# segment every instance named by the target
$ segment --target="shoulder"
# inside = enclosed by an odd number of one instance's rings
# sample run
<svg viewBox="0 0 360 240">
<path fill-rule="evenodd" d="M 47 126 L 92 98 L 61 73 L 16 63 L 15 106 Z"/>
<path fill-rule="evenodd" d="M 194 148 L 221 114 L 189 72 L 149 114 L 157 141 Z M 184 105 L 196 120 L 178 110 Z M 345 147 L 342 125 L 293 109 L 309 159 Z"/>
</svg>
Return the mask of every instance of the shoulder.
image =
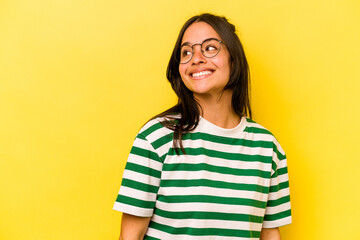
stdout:
<svg viewBox="0 0 360 240">
<path fill-rule="evenodd" d="M 165 126 L 164 127 L 164 122 L 167 121 L 171 120 L 171 118 L 165 117 L 156 117 L 158 118 L 151 119 L 143 125 L 143 126 L 138 133 L 136 138 L 137 138 L 148 141 L 152 146 L 153 144 L 154 149 L 157 149 L 167 143 L 172 142 L 173 134 L 173 130 L 170 129 Z"/>
<path fill-rule="evenodd" d="M 140 134 L 145 137 L 146 137 L 154 133 L 159 131 L 162 132 L 166 132 L 168 133 L 173 131 L 166 127 L 164 123 L 167 122 L 171 121 L 175 121 L 181 117 L 178 115 L 169 115 L 164 117 L 159 117 L 153 118 L 146 122 L 140 130 L 139 133 Z"/>
<path fill-rule="evenodd" d="M 164 128 L 163 124 L 161 124 L 162 120 L 162 118 L 154 118 L 156 119 L 151 119 L 144 124 L 141 128 L 138 134 L 144 136 L 142 137 L 147 137 L 160 129 Z"/>
<path fill-rule="evenodd" d="M 246 118 L 246 126 L 244 130 L 247 134 L 253 135 L 255 139 L 263 141 L 272 142 L 272 146 L 274 150 L 275 151 L 279 151 L 285 154 L 279 142 L 273 133 L 265 127 L 258 123 L 252 119 L 248 118 Z"/>
<path fill-rule="evenodd" d="M 269 130 L 252 119 L 248 118 L 246 118 L 246 126 L 244 130 L 245 132 L 250 133 L 259 134 L 263 134 L 268 135 L 274 137 L 274 136 Z"/>
</svg>

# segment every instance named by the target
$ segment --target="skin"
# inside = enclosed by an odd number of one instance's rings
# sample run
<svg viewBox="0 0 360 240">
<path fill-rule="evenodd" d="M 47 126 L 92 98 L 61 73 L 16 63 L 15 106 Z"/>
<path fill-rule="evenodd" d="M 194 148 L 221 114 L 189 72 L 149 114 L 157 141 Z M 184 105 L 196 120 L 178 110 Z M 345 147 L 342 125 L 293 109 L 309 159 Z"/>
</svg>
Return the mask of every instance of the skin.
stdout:
<svg viewBox="0 0 360 240">
<path fill-rule="evenodd" d="M 150 217 L 140 217 L 123 213 L 122 217 L 121 226 L 121 230 L 119 240 L 142 240 L 144 237 L 148 227 L 150 221 Z"/>
<path fill-rule="evenodd" d="M 219 127 L 228 128 L 233 128 L 239 124 L 240 119 L 233 110 L 231 103 L 232 91 L 228 90 L 224 91 L 224 88 L 229 81 L 231 61 L 229 52 L 225 45 L 222 45 L 220 52 L 213 58 L 207 58 L 202 55 L 200 45 L 194 46 L 194 53 L 192 58 L 188 63 L 179 65 L 179 71 L 185 86 L 193 92 L 193 96 L 200 105 L 202 109 L 201 116 Z M 143 239 L 149 224 L 150 218 L 140 217 L 129 215 L 124 213 L 122 219 L 120 240 L 138 240 Z M 215 30 L 209 25 L 203 22 L 199 22 L 191 24 L 185 32 L 182 40 L 182 44 L 186 42 L 192 45 L 198 43 L 202 43 L 205 39 L 214 38 L 221 39 Z M 280 233 L 278 228 L 263 228 L 261 232 L 260 240 L 281 240 Z M 191 74 L 203 71 L 211 71 L 212 74 L 195 77 Z"/>
<path fill-rule="evenodd" d="M 279 228 L 263 228 L 261 232 L 260 239 L 261 240 L 281 240 L 281 238 Z"/>
</svg>

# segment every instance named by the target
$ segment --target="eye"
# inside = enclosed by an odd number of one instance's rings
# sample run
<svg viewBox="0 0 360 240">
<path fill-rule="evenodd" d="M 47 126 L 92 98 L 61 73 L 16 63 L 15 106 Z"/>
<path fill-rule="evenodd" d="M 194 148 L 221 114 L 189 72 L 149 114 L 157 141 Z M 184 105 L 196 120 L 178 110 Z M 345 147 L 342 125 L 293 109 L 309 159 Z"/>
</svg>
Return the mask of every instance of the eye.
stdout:
<svg viewBox="0 0 360 240">
<path fill-rule="evenodd" d="M 185 49 L 181 51 L 181 56 L 184 57 L 188 56 L 192 54 L 191 51 Z"/>
<path fill-rule="evenodd" d="M 207 57 L 214 57 L 219 52 L 220 48 L 220 41 L 215 39 L 209 39 L 203 42 L 205 43 L 202 44 L 202 48 L 204 56 Z"/>
<path fill-rule="evenodd" d="M 207 45 L 205 49 L 205 51 L 211 51 L 209 52 L 213 51 L 217 51 L 217 47 L 213 45 Z"/>
</svg>

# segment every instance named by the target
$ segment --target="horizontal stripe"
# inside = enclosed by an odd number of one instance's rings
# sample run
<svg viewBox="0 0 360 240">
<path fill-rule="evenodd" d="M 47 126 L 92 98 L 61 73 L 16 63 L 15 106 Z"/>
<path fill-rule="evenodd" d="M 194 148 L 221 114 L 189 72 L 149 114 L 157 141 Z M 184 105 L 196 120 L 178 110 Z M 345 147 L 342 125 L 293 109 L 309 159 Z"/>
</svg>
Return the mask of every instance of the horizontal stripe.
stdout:
<svg viewBox="0 0 360 240">
<path fill-rule="evenodd" d="M 287 182 L 289 179 L 287 174 L 281 174 L 283 175 L 279 175 L 276 177 L 273 176 L 271 179 L 272 183 L 272 185 L 275 184 L 275 185 L 283 182 Z"/>
<path fill-rule="evenodd" d="M 277 192 L 284 189 L 289 188 L 289 184 L 287 180 L 286 182 L 278 183 L 276 184 L 278 185 L 274 185 L 270 186 L 270 192 Z"/>
<path fill-rule="evenodd" d="M 283 218 L 291 216 L 291 211 L 289 208 L 288 210 L 275 214 L 270 215 L 266 215 L 264 216 L 264 220 L 269 221 L 277 220 Z"/>
<path fill-rule="evenodd" d="M 290 202 L 290 196 L 288 195 L 286 196 L 285 196 L 275 200 L 269 200 L 267 204 L 267 206 L 272 207 L 280 205 L 287 202 Z"/>
<path fill-rule="evenodd" d="M 211 165 L 220 167 L 224 167 L 238 169 L 253 169 L 267 172 L 268 171 L 269 171 L 271 175 L 271 163 L 253 162 L 237 160 L 219 160 L 219 158 L 215 158 L 207 156 L 196 156 L 186 155 L 183 155 L 179 156 L 169 156 L 165 159 L 164 163 L 169 164 L 198 164 L 205 163 Z"/>
<path fill-rule="evenodd" d="M 176 228 L 180 228 L 187 227 L 191 226 L 191 228 L 207 228 L 232 229 L 254 230 L 261 231 L 262 220 L 260 223 L 249 222 L 248 220 L 245 221 L 229 220 L 203 219 L 200 220 L 191 218 L 187 219 L 181 219 L 177 218 L 173 219 L 160 216 L 155 214 L 151 220 L 157 223 L 165 225 Z"/>
<path fill-rule="evenodd" d="M 288 196 L 289 194 L 289 188 L 286 188 L 282 189 L 276 192 L 270 192 L 268 198 L 268 200 L 274 200 L 278 199 L 282 197 Z"/>
<path fill-rule="evenodd" d="M 289 217 L 282 218 L 272 221 L 265 221 L 264 219 L 263 226 L 265 228 L 273 228 L 282 226 L 292 223 L 292 218 L 291 216 L 287 216 Z"/>
<path fill-rule="evenodd" d="M 202 171 L 198 171 L 194 172 L 188 171 L 163 171 L 162 174 L 162 181 L 165 180 L 192 180 L 205 179 L 209 180 L 226 182 L 230 183 L 243 184 L 254 184 L 262 186 L 268 187 L 270 183 L 270 179 L 268 178 L 264 178 L 249 176 L 240 176 L 225 174 L 218 173 L 214 172 L 209 172 L 204 170 Z"/>
<path fill-rule="evenodd" d="M 218 237 L 220 236 L 213 236 L 209 235 L 205 236 L 201 236 L 197 235 L 198 236 L 193 236 L 186 234 L 178 234 L 176 235 L 161 231 L 157 229 L 152 228 L 148 228 L 148 230 L 144 239 L 144 240 L 149 238 L 146 237 L 150 236 L 153 239 L 166 240 L 170 239 L 171 240 L 185 240 L 183 239 L 190 240 L 220 240 L 218 239 L 225 240 L 259 240 L 259 238 L 237 237 L 239 236 L 234 237 L 230 236 L 224 236 Z"/>
<path fill-rule="evenodd" d="M 151 217 L 153 214 L 153 209 L 138 207 L 140 206 L 135 206 L 118 202 L 115 202 L 114 206 L 113 207 L 114 210 L 120 211 L 131 215 L 143 217 Z"/>
<path fill-rule="evenodd" d="M 127 162 L 129 162 L 142 166 L 151 168 L 155 170 L 160 171 L 162 170 L 163 163 L 141 156 L 130 154 Z"/>
<path fill-rule="evenodd" d="M 267 156 L 252 155 L 248 155 L 239 153 L 230 153 L 218 151 L 210 149 L 202 148 L 185 148 L 186 154 L 198 156 L 199 155 L 204 155 L 212 157 L 216 157 L 222 159 L 232 160 L 253 161 L 257 161 L 266 163 L 270 163 L 272 161 L 271 157 Z M 175 155 L 176 153 L 174 149 L 173 148 L 169 150 L 169 154 L 171 155 Z M 184 153 L 180 152 L 180 156 Z"/>
<path fill-rule="evenodd" d="M 285 167 L 277 169 L 278 175 L 281 175 L 288 174 L 288 170 L 287 167 Z"/>
<path fill-rule="evenodd" d="M 200 132 L 196 132 L 194 133 L 190 133 L 185 135 L 183 139 L 184 140 L 202 140 L 211 142 L 224 144 L 229 145 L 238 146 L 253 147 L 272 148 L 272 141 L 262 141 L 264 140 L 254 141 L 241 138 L 226 137 L 214 135 L 206 133 Z"/>
<path fill-rule="evenodd" d="M 223 144 L 237 146 L 253 147 L 272 148 L 273 146 L 273 142 L 271 141 L 257 140 L 250 140 L 239 138 L 227 137 L 219 136 L 201 132 L 190 132 L 192 133 L 188 133 L 183 136 L 183 141 L 186 142 L 186 140 L 201 140 L 210 142 Z M 165 135 L 153 142 L 153 145 L 156 146 L 155 149 L 173 140 L 173 134 L 171 133 L 166 135 Z"/>
<path fill-rule="evenodd" d="M 215 150 L 213 151 L 225 152 L 229 154 L 235 154 L 252 155 L 267 156 L 271 158 L 273 157 L 273 149 L 271 148 L 259 147 L 252 147 L 235 145 L 231 145 L 227 144 L 210 142 L 204 141 L 200 139 L 196 139 L 198 140 L 183 140 L 183 146 L 186 150 L 186 148 L 191 148 L 195 149 L 200 148 Z"/>
<path fill-rule="evenodd" d="M 179 164 L 164 164 L 163 169 L 163 171 L 198 171 L 205 170 L 210 172 L 214 172 L 233 175 L 242 176 L 258 176 L 262 178 L 270 178 L 270 172 L 260 171 L 262 170 L 250 169 L 243 169 L 239 168 L 237 169 L 233 168 L 225 167 L 214 166 L 209 164 L 204 163 L 194 164 L 181 163 Z"/>
<path fill-rule="evenodd" d="M 123 178 L 122 183 L 122 185 L 127 187 L 143 191 L 152 193 L 156 193 L 158 191 L 158 187 L 143 183 L 135 181 L 129 179 Z"/>
<path fill-rule="evenodd" d="M 284 175 L 288 176 L 286 175 L 287 173 L 287 168 L 281 168 L 279 169 L 275 169 L 275 170 L 271 176 L 271 178 L 276 178 L 280 176 L 280 175 Z"/>
<path fill-rule="evenodd" d="M 266 204 L 266 202 L 256 200 L 252 199 L 240 198 L 220 197 L 216 196 L 200 195 L 184 196 L 180 195 L 176 196 L 166 196 L 158 194 L 158 201 L 164 202 L 167 203 L 182 203 L 189 202 L 194 203 L 192 202 L 205 203 L 217 203 L 221 204 L 238 205 L 243 205 L 252 206 L 260 208 L 265 208 Z"/>
<path fill-rule="evenodd" d="M 252 191 L 262 193 L 267 193 L 269 192 L 269 188 L 267 187 L 254 184 L 246 184 L 227 182 L 210 180 L 206 179 L 196 179 L 192 180 L 190 179 L 188 180 L 162 180 L 161 183 L 161 187 L 197 187 L 201 186 L 208 187 L 223 189 L 230 189 L 244 191 Z"/>
<path fill-rule="evenodd" d="M 155 149 L 157 149 L 166 144 L 170 142 L 172 142 L 173 138 L 173 133 L 168 133 L 170 134 L 167 134 L 157 139 L 152 143 Z"/>
<path fill-rule="evenodd" d="M 246 237 L 250 238 L 251 237 L 260 237 L 260 231 L 256 231 L 238 230 L 231 229 L 209 228 L 195 228 L 187 227 L 179 228 L 175 228 L 165 225 L 154 222 L 151 222 L 149 226 L 150 228 L 154 228 L 162 231 L 177 235 L 180 234 L 186 234 L 194 236 L 229 236 Z"/>
<path fill-rule="evenodd" d="M 140 165 L 131 162 L 127 162 L 126 167 L 127 170 L 131 170 L 136 172 L 148 175 L 153 177 L 160 178 L 161 176 L 161 171 L 158 171 L 154 169 Z"/>
<path fill-rule="evenodd" d="M 278 205 L 273 207 L 267 206 L 266 211 L 266 215 L 271 215 L 291 209 L 291 206 L 290 202 L 285 202 L 287 203 L 284 203 L 280 205 Z"/>
<path fill-rule="evenodd" d="M 254 206 L 238 205 L 234 205 L 214 203 L 207 203 L 205 204 L 201 202 L 195 202 L 173 203 L 169 203 L 158 201 L 156 203 L 156 209 L 160 209 L 166 211 L 172 211 L 174 212 L 189 211 L 210 212 L 229 213 L 244 214 L 256 216 L 260 216 L 262 217 L 265 213 L 265 208 L 259 208 Z"/>
<path fill-rule="evenodd" d="M 231 213 L 209 212 L 192 211 L 182 212 L 175 212 L 165 211 L 160 209 L 156 209 L 153 215 L 157 215 L 165 218 L 176 219 L 210 219 L 217 220 L 236 221 L 240 221 L 258 223 L 262 223 L 263 219 L 263 217 L 244 214 L 235 213 Z"/>
<path fill-rule="evenodd" d="M 148 135 L 155 131 L 159 129 L 164 128 L 164 126 L 156 120 L 152 120 L 154 121 L 149 121 L 144 127 L 147 129 L 140 131 L 140 134 L 138 135 L 141 135 L 146 138 Z"/>
<path fill-rule="evenodd" d="M 259 133 L 272 135 L 271 134 L 268 130 L 262 128 L 252 127 L 246 127 L 244 131 L 244 132 L 253 133 Z"/>
<path fill-rule="evenodd" d="M 179 195 L 180 192 L 182 196 L 187 196 L 191 197 L 195 194 L 200 195 L 208 195 L 220 197 L 239 198 L 244 198 L 245 195 L 248 198 L 255 198 L 261 201 L 266 201 L 268 198 L 268 194 L 263 194 L 259 192 L 253 192 L 236 190 L 220 188 L 214 188 L 201 186 L 199 187 L 162 187 L 159 192 L 159 194 L 165 194 L 168 196 L 175 196 Z"/>
<path fill-rule="evenodd" d="M 246 140 L 253 141 L 262 141 L 273 142 L 275 139 L 273 135 L 265 133 L 247 133 L 245 132 L 243 137 L 242 138 Z"/>
<path fill-rule="evenodd" d="M 118 195 L 117 199 L 115 200 L 118 202 L 126 204 L 143 208 L 153 209 L 155 204 L 155 202 L 149 201 L 140 200 L 135 198 L 131 198 L 127 196 L 122 195 Z"/>
<path fill-rule="evenodd" d="M 157 178 L 149 175 L 126 169 L 125 168 L 123 175 L 123 179 L 127 179 L 142 183 L 151 185 L 157 187 L 159 186 L 160 182 L 160 178 Z"/>
<path fill-rule="evenodd" d="M 124 195 L 129 197 L 134 198 L 141 200 L 148 201 L 156 201 L 157 195 L 156 193 L 147 192 L 132 188 L 127 187 L 123 185 L 122 185 L 119 192 L 119 195 Z"/>
<path fill-rule="evenodd" d="M 141 148 L 134 146 L 133 146 L 130 153 L 136 155 L 143 156 L 141 157 L 146 157 L 153 160 L 161 162 L 161 160 L 160 158 L 156 153 L 146 149 Z"/>
<path fill-rule="evenodd" d="M 174 187 L 196 187 L 200 186 L 216 188 L 223 189 L 230 189 L 244 191 L 253 191 L 261 193 L 268 193 L 269 189 L 268 187 L 258 185 L 254 184 L 245 184 L 229 182 L 219 181 L 204 179 L 189 179 L 187 180 L 162 180 L 161 183 L 161 187 L 163 188 Z"/>
</svg>

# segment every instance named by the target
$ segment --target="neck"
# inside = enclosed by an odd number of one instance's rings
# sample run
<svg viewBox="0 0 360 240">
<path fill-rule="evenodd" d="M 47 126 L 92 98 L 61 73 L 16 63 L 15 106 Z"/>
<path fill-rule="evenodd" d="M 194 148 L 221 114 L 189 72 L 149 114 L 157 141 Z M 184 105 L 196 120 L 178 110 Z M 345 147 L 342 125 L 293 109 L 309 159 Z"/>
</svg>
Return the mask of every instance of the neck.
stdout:
<svg viewBox="0 0 360 240">
<path fill-rule="evenodd" d="M 232 100 L 232 90 L 226 90 L 219 96 L 206 96 L 194 95 L 195 100 L 200 104 L 202 112 L 200 111 L 201 116 L 210 122 L 220 127 L 225 128 L 233 128 L 237 126 L 240 122 L 240 118 L 234 111 L 231 104 Z"/>
</svg>

